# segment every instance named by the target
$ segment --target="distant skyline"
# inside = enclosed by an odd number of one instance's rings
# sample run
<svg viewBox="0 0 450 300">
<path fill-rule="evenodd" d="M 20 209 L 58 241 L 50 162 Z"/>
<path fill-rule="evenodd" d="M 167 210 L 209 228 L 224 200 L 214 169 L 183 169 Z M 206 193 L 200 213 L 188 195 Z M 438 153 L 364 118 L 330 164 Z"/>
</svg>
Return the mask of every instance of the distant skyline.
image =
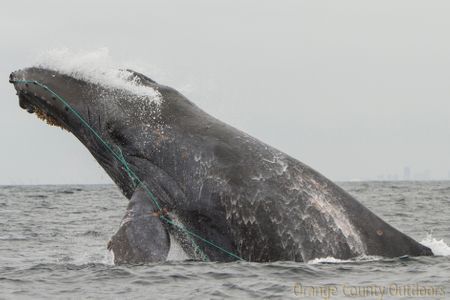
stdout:
<svg viewBox="0 0 450 300">
<path fill-rule="evenodd" d="M 65 2 L 20 0 L 0 3 L 0 32 L 3 40 L 0 49 L 0 156 L 1 161 L 0 184 L 91 183 L 112 182 L 90 154 L 73 136 L 56 128 L 52 128 L 20 108 L 13 87 L 7 82 L 10 71 L 31 65 L 39 53 L 55 48 L 91 51 L 104 47 L 108 48 L 111 59 L 123 66 L 136 68 L 160 83 L 176 88 L 207 112 L 296 158 L 333 180 L 376 180 L 380 178 L 404 178 L 404 167 L 410 167 L 409 178 L 450 179 L 450 8 L 450 2 L 405 0 L 393 1 L 272 1 L 256 0 L 234 1 L 131 1 L 112 3 L 106 0 Z"/>
<path fill-rule="evenodd" d="M 370 177 L 358 178 L 345 179 L 341 181 L 429 181 L 444 180 L 442 181 L 450 180 L 450 169 L 448 172 L 447 177 L 438 177 L 433 174 L 429 169 L 421 170 L 415 170 L 409 166 L 405 166 L 402 171 L 401 169 L 397 172 L 391 172 L 381 173 L 375 176 Z"/>
<path fill-rule="evenodd" d="M 376 178 L 376 180 L 386 180 L 391 181 L 389 180 L 396 181 L 398 180 L 405 181 L 438 180 L 450 180 L 450 170 L 448 176 L 449 177 L 444 177 L 440 178 L 433 175 L 433 174 L 429 169 L 421 170 L 415 170 L 408 166 L 403 168 L 403 173 L 393 173 L 379 174 Z M 366 178 L 366 180 L 374 180 L 370 178 Z"/>
</svg>

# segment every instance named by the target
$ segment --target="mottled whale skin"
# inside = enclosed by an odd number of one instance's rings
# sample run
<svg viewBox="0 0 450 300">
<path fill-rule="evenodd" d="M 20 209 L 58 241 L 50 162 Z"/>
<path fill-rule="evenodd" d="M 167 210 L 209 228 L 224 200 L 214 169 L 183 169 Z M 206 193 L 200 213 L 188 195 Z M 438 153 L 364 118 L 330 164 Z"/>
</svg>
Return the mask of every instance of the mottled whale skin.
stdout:
<svg viewBox="0 0 450 300">
<path fill-rule="evenodd" d="M 112 238 L 108 246 L 114 253 L 116 263 L 134 263 L 157 262 L 166 260 L 172 236 L 192 259 L 199 259 L 202 255 L 213 261 L 229 261 L 235 258 L 199 240 L 195 243 L 180 231 L 163 221 L 154 213 L 157 209 L 141 186 L 135 186 L 123 167 L 76 117 L 46 91 L 36 85 L 15 82 L 19 79 L 36 80 L 63 96 L 98 133 L 116 149 L 120 149 L 129 166 L 145 183 L 155 195 L 163 208 L 169 212 L 168 217 L 173 218 L 194 232 L 248 261 L 258 262 L 281 261 L 305 261 L 322 257 L 346 259 L 362 255 L 374 255 L 387 257 L 432 255 L 432 251 L 386 223 L 341 188 L 311 168 L 292 157 L 207 114 L 174 89 L 159 84 L 142 74 L 129 70 L 130 80 L 153 89 L 160 95 L 160 103 L 125 90 L 85 81 L 47 69 L 33 67 L 14 72 L 9 76 L 18 93 L 21 107 L 38 114 L 52 124 L 56 124 L 70 131 L 83 143 L 130 201 L 127 211 L 118 231 Z"/>
</svg>

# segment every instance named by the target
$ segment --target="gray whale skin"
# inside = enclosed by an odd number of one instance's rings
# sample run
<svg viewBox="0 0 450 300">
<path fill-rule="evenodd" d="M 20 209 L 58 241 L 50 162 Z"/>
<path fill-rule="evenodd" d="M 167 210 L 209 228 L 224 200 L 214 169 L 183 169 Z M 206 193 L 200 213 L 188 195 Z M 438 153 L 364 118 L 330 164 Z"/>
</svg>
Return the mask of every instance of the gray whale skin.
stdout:
<svg viewBox="0 0 450 300">
<path fill-rule="evenodd" d="M 129 79 L 140 85 L 152 88 L 160 94 L 159 103 L 146 96 L 139 96 L 127 90 L 81 80 L 49 69 L 33 67 L 11 73 L 10 80 L 17 91 L 20 106 L 51 124 L 59 126 L 75 135 L 86 147 L 129 200 L 128 208 L 117 232 L 108 244 L 108 248 L 114 252 L 115 263 L 141 263 L 166 261 L 172 241 L 177 241 L 190 259 L 207 259 L 213 261 L 232 261 L 236 258 L 188 234 L 158 217 L 158 210 L 140 184 L 136 185 L 118 161 L 81 122 L 72 112 L 48 92 L 37 85 L 21 83 L 16 80 L 33 80 L 42 83 L 61 96 L 116 150 L 120 150 L 130 169 L 134 171 L 157 198 L 167 217 L 183 225 L 191 231 L 247 261 L 257 262 L 284 261 L 305 261 L 325 257 L 344 259 L 365 255 L 390 257 L 432 255 L 432 251 L 389 225 L 342 189 L 316 171 L 292 157 L 220 121 L 203 111 L 174 89 L 157 83 L 142 74 L 129 70 Z"/>
</svg>

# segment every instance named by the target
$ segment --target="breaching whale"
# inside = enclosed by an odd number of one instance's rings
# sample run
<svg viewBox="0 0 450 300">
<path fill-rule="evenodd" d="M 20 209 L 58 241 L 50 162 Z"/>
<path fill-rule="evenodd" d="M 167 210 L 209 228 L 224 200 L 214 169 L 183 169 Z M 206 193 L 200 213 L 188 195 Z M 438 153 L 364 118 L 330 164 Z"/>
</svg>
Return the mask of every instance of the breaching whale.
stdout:
<svg viewBox="0 0 450 300">
<path fill-rule="evenodd" d="M 107 247 L 114 252 L 115 263 L 163 262 L 167 257 L 172 239 L 177 240 L 189 257 L 214 261 L 229 261 L 241 258 L 248 261 L 263 262 L 284 260 L 293 261 L 305 261 L 322 257 L 345 259 L 362 255 L 374 255 L 386 257 L 432 255 L 432 251 L 386 223 L 341 188 L 316 171 L 292 157 L 207 114 L 174 89 L 160 84 L 142 74 L 129 70 L 123 70 L 121 79 L 150 92 L 138 94 L 131 90 L 85 79 L 46 68 L 34 67 L 12 72 L 9 79 L 17 91 L 20 106 L 50 123 L 66 129 L 81 141 L 129 200 L 128 208 L 116 234 L 112 238 Z M 159 202 L 154 202 L 149 196 L 149 191 Z"/>
</svg>

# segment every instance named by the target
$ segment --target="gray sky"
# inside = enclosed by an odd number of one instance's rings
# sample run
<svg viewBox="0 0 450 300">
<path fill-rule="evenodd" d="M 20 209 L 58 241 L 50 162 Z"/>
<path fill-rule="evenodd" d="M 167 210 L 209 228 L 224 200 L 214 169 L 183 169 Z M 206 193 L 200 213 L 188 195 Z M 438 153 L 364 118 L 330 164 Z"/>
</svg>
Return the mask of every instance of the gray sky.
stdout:
<svg viewBox="0 0 450 300">
<path fill-rule="evenodd" d="M 409 166 L 413 175 L 445 180 L 450 174 L 450 1 L 260 1 L 116 1 L 24 1 L 17 1 L 2 1 L 0 5 L 0 94 L 1 98 L 0 121 L 1 161 L 0 184 L 87 183 L 110 182 L 108 177 L 90 155 L 74 137 L 57 128 L 52 128 L 20 109 L 13 88 L 8 82 L 8 75 L 13 70 L 31 65 L 36 55 L 48 49 L 66 47 L 76 50 L 93 50 L 106 46 L 116 62 L 140 66 L 151 78 L 180 90 L 206 111 L 299 159 L 334 180 L 375 179 L 380 175 L 397 174 L 401 177 L 405 166 Z"/>
</svg>

